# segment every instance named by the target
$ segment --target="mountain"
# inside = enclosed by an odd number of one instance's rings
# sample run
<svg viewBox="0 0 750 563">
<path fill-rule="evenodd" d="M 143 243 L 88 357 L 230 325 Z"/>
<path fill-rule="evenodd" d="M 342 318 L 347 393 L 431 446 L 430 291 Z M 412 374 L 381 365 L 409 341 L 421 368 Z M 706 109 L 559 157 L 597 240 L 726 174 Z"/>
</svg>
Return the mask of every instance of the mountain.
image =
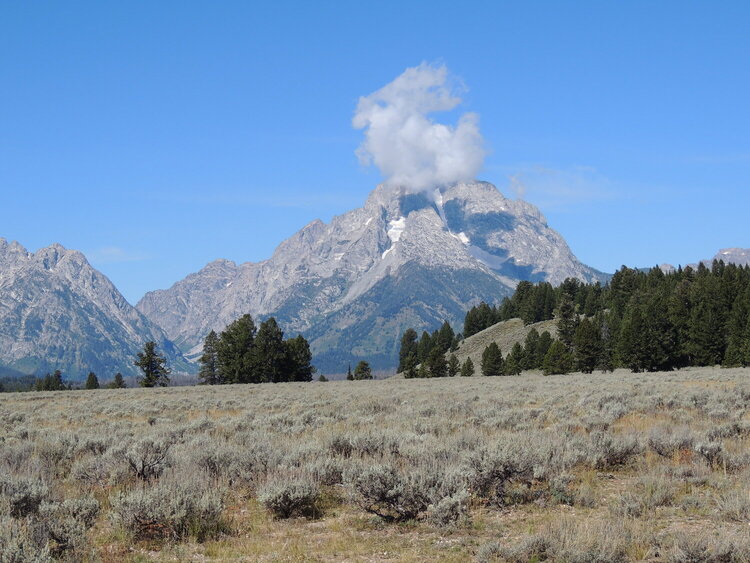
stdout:
<svg viewBox="0 0 750 563">
<path fill-rule="evenodd" d="M 704 260 L 703 263 L 710 267 L 714 259 L 715 260 L 722 260 L 726 263 L 732 263 L 738 265 L 745 266 L 750 265 L 750 249 L 736 248 L 725 248 L 727 249 L 722 249 L 710 260 Z"/>
<path fill-rule="evenodd" d="M 178 350 L 168 339 L 162 330 L 129 304 L 108 279 L 89 264 L 83 254 L 55 244 L 31 254 L 19 243 L 0 238 L 0 364 L 2 372 L 45 373 L 59 368 L 69 379 L 80 379 L 93 370 L 101 378 L 108 379 L 118 371 L 127 376 L 137 374 L 132 361 L 146 340 L 154 340 L 174 370 L 192 369 Z"/>
<path fill-rule="evenodd" d="M 413 193 L 381 185 L 372 192 L 364 206 L 334 218 L 328 225 L 317 219 L 278 246 L 271 258 L 262 262 L 237 264 L 219 259 L 167 289 L 148 293 L 137 305 L 138 310 L 161 327 L 183 352 L 195 358 L 201 348 L 202 340 L 211 329 L 220 330 L 245 312 L 261 317 L 274 315 L 288 333 L 301 332 L 311 343 L 317 366 L 326 373 L 345 371 L 348 363 L 366 359 L 376 368 L 394 368 L 401 334 L 408 327 L 434 329 L 446 318 L 459 328 L 467 309 L 481 300 L 495 302 L 512 293 L 519 280 L 560 282 L 572 276 L 589 282 L 606 276 L 580 263 L 557 232 L 550 228 L 540 211 L 529 203 L 505 198 L 493 185 L 482 181 L 445 186 L 430 193 Z"/>
<path fill-rule="evenodd" d="M 711 259 L 704 259 L 699 262 L 711 269 L 713 261 L 722 261 L 726 264 L 732 263 L 741 266 L 746 266 L 750 265 L 750 249 L 735 248 L 720 249 Z M 670 264 L 663 264 L 659 267 L 663 272 L 667 273 L 676 271 L 676 268 Z M 686 265 L 696 270 L 699 263 L 691 263 Z"/>
</svg>

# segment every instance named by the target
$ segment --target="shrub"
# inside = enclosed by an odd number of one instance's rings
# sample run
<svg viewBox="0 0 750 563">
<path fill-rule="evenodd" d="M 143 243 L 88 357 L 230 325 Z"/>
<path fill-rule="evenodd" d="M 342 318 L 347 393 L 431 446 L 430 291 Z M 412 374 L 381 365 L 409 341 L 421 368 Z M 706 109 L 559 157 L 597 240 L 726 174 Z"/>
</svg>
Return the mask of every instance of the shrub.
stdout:
<svg viewBox="0 0 750 563">
<path fill-rule="evenodd" d="M 223 505 L 221 495 L 218 490 L 199 478 L 190 478 L 180 481 L 174 476 L 170 479 L 163 479 L 150 486 L 141 486 L 129 492 L 120 492 L 110 497 L 112 520 L 126 531 L 132 533 L 136 539 L 159 538 L 178 540 L 188 537 L 193 537 L 200 542 L 218 535 L 227 529 L 222 517 Z"/>
<path fill-rule="evenodd" d="M 137 442 L 131 446 L 124 452 L 123 456 L 133 474 L 138 478 L 142 480 L 148 480 L 159 477 L 167 466 L 170 465 L 169 452 L 171 444 L 164 440 L 157 440 L 150 438 L 145 438 Z"/>
<path fill-rule="evenodd" d="M 432 467 L 416 467 L 408 473 L 401 473 L 390 465 L 377 464 L 370 466 L 352 466 L 345 473 L 344 480 L 354 494 L 354 501 L 363 509 L 388 521 L 403 521 L 414 519 L 427 510 L 430 505 L 437 505 L 444 499 L 458 493 L 462 487 L 461 478 L 458 474 L 449 472 Z M 445 509 L 450 502 L 446 501 Z"/>
<path fill-rule="evenodd" d="M 0 495 L 5 498 L 8 503 L 10 515 L 16 518 L 22 518 L 37 513 L 42 502 L 48 500 L 50 492 L 46 483 L 38 479 L 9 476 L 0 477 Z"/>
<path fill-rule="evenodd" d="M 731 491 L 720 496 L 717 503 L 720 516 L 726 520 L 739 522 L 750 523 L 750 493 L 747 491 Z"/>
<path fill-rule="evenodd" d="M 46 535 L 52 542 L 52 550 L 54 554 L 59 555 L 65 552 L 76 552 L 81 553 L 83 548 L 87 543 L 86 532 L 94 524 L 100 508 L 98 501 L 90 498 L 68 499 L 60 503 L 44 503 L 40 509 L 40 523 Z"/>
<path fill-rule="evenodd" d="M 288 476 L 276 475 L 271 477 L 258 491 L 258 500 L 278 518 L 288 518 L 295 515 L 309 517 L 314 517 L 318 515 L 318 507 L 320 496 L 320 490 L 318 484 L 309 476 Z"/>
<path fill-rule="evenodd" d="M 438 527 L 446 527 L 455 525 L 462 520 L 468 520 L 468 511 L 469 495 L 464 489 L 452 495 L 442 498 L 436 503 L 429 505 L 426 511 L 426 520 L 431 524 Z"/>
<path fill-rule="evenodd" d="M 48 548 L 43 538 L 35 538 L 28 526 L 14 519 L 0 516 L 0 563 L 50 563 L 54 561 Z"/>
</svg>

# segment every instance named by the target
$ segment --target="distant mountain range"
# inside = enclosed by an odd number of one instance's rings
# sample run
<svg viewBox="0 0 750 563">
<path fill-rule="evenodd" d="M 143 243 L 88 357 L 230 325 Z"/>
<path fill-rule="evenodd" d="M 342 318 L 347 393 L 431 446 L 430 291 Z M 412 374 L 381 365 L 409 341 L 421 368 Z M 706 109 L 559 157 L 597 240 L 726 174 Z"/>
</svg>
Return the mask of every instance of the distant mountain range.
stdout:
<svg viewBox="0 0 750 563">
<path fill-rule="evenodd" d="M 185 360 L 198 357 L 204 336 L 212 329 L 218 331 L 246 312 L 260 319 L 274 315 L 288 335 L 302 334 L 310 341 L 316 366 L 325 374 L 339 373 L 363 358 L 380 370 L 395 368 L 400 336 L 407 327 L 435 330 L 446 318 L 460 331 L 466 310 L 480 301 L 495 302 L 512 293 L 519 280 L 559 282 L 570 276 L 587 282 L 608 280 L 610 276 L 580 263 L 537 208 L 526 202 L 507 199 L 489 182 L 455 184 L 422 194 L 380 186 L 373 191 L 363 207 L 334 218 L 328 225 L 317 219 L 280 244 L 269 260 L 240 264 L 218 259 L 166 289 L 150 292 L 133 308 L 105 276 L 90 266 L 82 253 L 55 244 L 32 254 L 17 243 L 0 238 L 0 375 L 63 370 L 68 377 L 83 378 L 90 370 L 107 379 L 117 371 L 133 376 L 133 357 L 147 339 L 156 341 L 176 372 L 195 372 L 196 365 Z M 727 262 L 750 264 L 750 249 L 724 249 L 716 256 Z"/>
<path fill-rule="evenodd" d="M 54 244 L 32 254 L 16 242 L 0 238 L 0 375 L 12 375 L 16 373 L 43 373 L 60 368 L 69 379 L 81 379 L 92 370 L 102 379 L 109 379 L 118 371 L 127 376 L 137 374 L 132 362 L 146 340 L 155 340 L 175 370 L 193 370 L 161 329 L 130 305 L 108 279 L 90 265 L 82 253 Z"/>
<path fill-rule="evenodd" d="M 428 193 L 411 193 L 381 185 L 370 194 L 365 206 L 334 218 L 329 225 L 315 220 L 279 246 L 270 259 L 257 263 L 236 264 L 225 260 L 215 261 L 169 288 L 148 293 L 136 306 L 146 317 L 159 324 L 187 356 L 195 358 L 208 331 L 219 329 L 246 312 L 261 317 L 274 315 L 289 333 L 303 333 L 311 342 L 316 365 L 326 373 L 346 371 L 348 364 L 366 358 L 376 369 L 395 366 L 399 337 L 407 327 L 434 329 L 446 319 L 460 328 L 467 309 L 481 300 L 495 302 L 512 293 L 519 280 L 560 282 L 571 276 L 585 281 L 604 280 L 607 276 L 578 262 L 561 236 L 548 226 L 539 209 L 525 202 L 507 199 L 490 183 L 460 183 Z"/>
<path fill-rule="evenodd" d="M 699 262 L 710 268 L 714 261 L 722 261 L 725 263 L 731 263 L 744 266 L 750 265 L 750 249 L 736 248 L 727 248 L 719 250 L 711 259 L 704 259 Z M 662 264 L 660 267 L 663 271 L 668 272 L 676 270 L 676 267 L 670 264 Z M 689 266 L 693 268 L 697 268 L 699 263 L 691 263 L 684 266 Z"/>
</svg>

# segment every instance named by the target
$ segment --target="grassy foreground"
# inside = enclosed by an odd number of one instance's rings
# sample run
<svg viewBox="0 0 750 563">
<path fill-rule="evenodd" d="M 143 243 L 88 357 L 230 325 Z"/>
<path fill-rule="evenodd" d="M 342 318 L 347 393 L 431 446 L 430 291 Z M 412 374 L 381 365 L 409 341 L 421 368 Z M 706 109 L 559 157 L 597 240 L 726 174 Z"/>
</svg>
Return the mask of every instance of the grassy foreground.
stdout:
<svg viewBox="0 0 750 563">
<path fill-rule="evenodd" d="M 11 394 L 0 395 L 0 561 L 61 560 L 106 561 L 244 560 L 255 561 L 750 561 L 750 369 L 689 369 L 673 373 L 497 377 L 372 381 Z"/>
</svg>

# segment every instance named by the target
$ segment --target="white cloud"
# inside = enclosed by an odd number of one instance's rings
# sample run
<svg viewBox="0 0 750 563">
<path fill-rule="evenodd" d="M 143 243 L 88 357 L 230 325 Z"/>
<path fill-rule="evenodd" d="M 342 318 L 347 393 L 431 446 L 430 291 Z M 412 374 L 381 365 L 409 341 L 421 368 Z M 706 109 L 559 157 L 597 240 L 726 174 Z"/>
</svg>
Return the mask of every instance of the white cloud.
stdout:
<svg viewBox="0 0 750 563">
<path fill-rule="evenodd" d="M 467 113 L 461 116 L 455 126 L 435 122 L 430 118 L 430 114 L 452 110 L 462 101 L 456 94 L 458 82 L 451 78 L 446 67 L 423 63 L 417 67 L 409 68 L 393 81 L 374 93 L 360 98 L 352 123 L 355 129 L 365 129 L 365 138 L 357 151 L 360 162 L 366 165 L 376 164 L 387 183 L 417 191 L 426 190 L 449 183 L 474 179 L 482 166 L 485 155 L 484 142 L 479 130 L 477 114 Z"/>
</svg>

